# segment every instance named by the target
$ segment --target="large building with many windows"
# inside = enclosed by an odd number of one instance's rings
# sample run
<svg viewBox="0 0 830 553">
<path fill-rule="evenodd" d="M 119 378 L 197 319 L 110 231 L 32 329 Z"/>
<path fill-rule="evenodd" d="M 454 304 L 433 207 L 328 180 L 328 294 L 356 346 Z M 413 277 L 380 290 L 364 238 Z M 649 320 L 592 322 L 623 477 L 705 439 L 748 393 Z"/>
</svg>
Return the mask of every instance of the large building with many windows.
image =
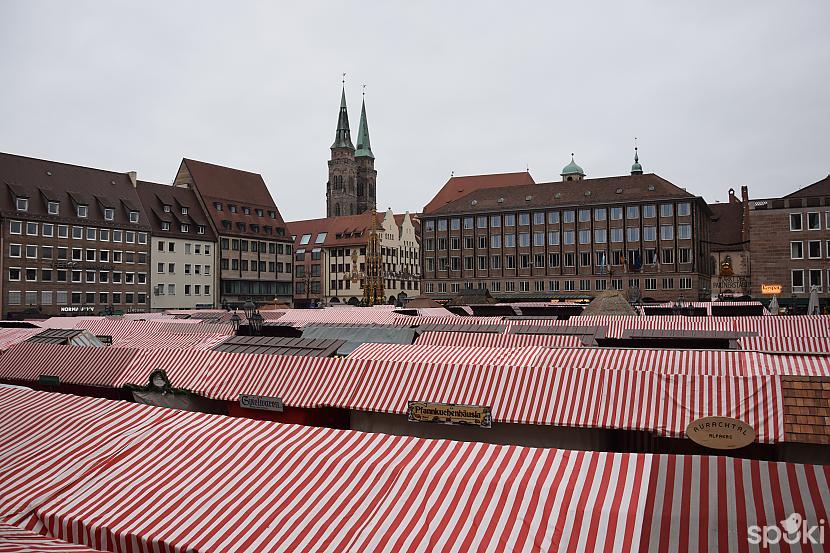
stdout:
<svg viewBox="0 0 830 553">
<path fill-rule="evenodd" d="M 143 312 L 149 309 L 149 266 L 150 228 L 136 189 L 136 174 L 114 172 L 2 153 L 0 157 L 0 181 L 2 189 L 0 212 L 2 219 L 2 313 L 5 318 L 33 317 L 66 314 L 99 314 L 103 312 Z"/>
<path fill-rule="evenodd" d="M 151 267 L 149 272 L 151 288 L 150 305 L 153 310 L 207 308 L 216 307 L 217 288 L 215 282 L 218 253 L 216 237 L 193 189 L 138 181 L 137 189 L 151 228 Z"/>
<path fill-rule="evenodd" d="M 560 182 L 535 183 L 528 173 L 452 177 L 425 208 L 422 217 L 422 286 L 424 295 L 441 300 L 466 289 L 487 289 L 496 298 L 507 300 L 591 297 L 607 289 L 621 290 L 631 301 L 693 299 L 709 297 L 709 265 L 708 236 L 711 213 L 704 200 L 654 174 L 644 174 L 637 157 L 629 175 L 590 179 L 574 160 L 563 169 Z"/>
<path fill-rule="evenodd" d="M 233 305 L 243 303 L 249 298 L 258 303 L 273 303 L 292 304 L 292 242 L 281 215 L 261 175 L 240 170 L 188 159 L 183 159 L 173 185 L 195 190 L 214 234 L 219 238 L 219 269 L 215 272 L 219 303 Z"/>
<path fill-rule="evenodd" d="M 823 305 L 830 303 L 830 209 L 830 176 L 780 198 L 750 200 L 749 222 L 750 246 L 752 258 L 751 287 L 753 296 L 769 298 L 774 292 L 781 307 L 795 304 L 803 307 L 807 305 L 811 289 L 815 287 Z"/>
<path fill-rule="evenodd" d="M 372 230 L 372 211 L 358 215 L 344 216 L 289 222 L 288 226 L 294 239 L 295 257 L 295 306 L 302 307 L 316 305 L 359 304 L 364 296 L 364 280 L 366 269 L 366 256 L 369 234 Z M 416 228 L 417 222 L 407 213 L 394 215 L 391 209 L 383 213 L 375 213 L 375 231 L 378 236 L 383 275 L 384 295 L 391 304 L 406 297 L 419 295 L 420 251 Z"/>
</svg>

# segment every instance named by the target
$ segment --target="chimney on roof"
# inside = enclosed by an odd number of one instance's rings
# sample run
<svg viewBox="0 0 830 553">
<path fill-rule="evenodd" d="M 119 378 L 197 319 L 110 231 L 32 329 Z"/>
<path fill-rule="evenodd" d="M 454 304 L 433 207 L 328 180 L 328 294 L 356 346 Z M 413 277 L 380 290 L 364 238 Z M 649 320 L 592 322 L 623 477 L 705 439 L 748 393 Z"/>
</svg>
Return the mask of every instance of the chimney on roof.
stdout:
<svg viewBox="0 0 830 553">
<path fill-rule="evenodd" d="M 127 174 L 133 187 L 136 188 L 137 186 L 137 175 L 136 171 L 131 171 L 127 173 Z"/>
<path fill-rule="evenodd" d="M 748 191 L 748 186 L 744 185 L 741 188 L 742 214 L 742 226 L 741 228 L 742 234 L 741 238 L 744 243 L 744 248 L 749 249 L 750 231 L 750 217 L 749 215 L 750 207 Z"/>
</svg>

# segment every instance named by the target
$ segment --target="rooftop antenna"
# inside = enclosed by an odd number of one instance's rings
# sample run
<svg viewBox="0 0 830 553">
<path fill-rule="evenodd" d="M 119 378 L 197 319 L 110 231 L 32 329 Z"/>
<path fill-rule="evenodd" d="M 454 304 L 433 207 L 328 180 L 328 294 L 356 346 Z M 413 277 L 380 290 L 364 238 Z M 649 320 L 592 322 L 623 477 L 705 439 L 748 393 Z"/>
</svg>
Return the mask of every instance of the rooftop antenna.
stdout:
<svg viewBox="0 0 830 553">
<path fill-rule="evenodd" d="M 365 92 L 366 84 L 364 84 L 366 83 L 362 84 L 362 94 L 365 98 Z"/>
<path fill-rule="evenodd" d="M 346 73 L 344 73 L 346 72 L 342 73 L 342 81 L 341 81 L 344 86 L 345 84 L 345 79 Z"/>
</svg>

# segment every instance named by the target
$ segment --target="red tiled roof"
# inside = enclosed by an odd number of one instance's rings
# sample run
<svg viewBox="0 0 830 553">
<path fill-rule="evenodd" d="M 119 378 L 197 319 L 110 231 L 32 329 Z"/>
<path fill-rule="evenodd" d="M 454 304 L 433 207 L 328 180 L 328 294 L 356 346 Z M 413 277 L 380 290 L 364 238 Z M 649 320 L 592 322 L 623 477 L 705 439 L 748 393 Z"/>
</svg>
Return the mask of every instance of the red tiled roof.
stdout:
<svg viewBox="0 0 830 553">
<path fill-rule="evenodd" d="M 148 215 L 149 221 L 154 235 L 187 239 L 215 241 L 216 238 L 200 205 L 193 190 L 188 188 L 138 181 L 137 189 L 143 206 Z M 161 229 L 161 221 L 171 222 L 171 230 L 165 231 Z M 190 224 L 190 230 L 185 233 L 180 231 L 180 223 Z M 196 228 L 201 225 L 206 228 L 204 234 L 198 234 Z M 171 213 L 164 213 L 164 205 L 171 206 Z M 181 207 L 187 207 L 188 214 L 184 216 L 181 212 Z"/>
<path fill-rule="evenodd" d="M 803 197 L 826 196 L 830 195 L 830 174 L 827 177 L 800 189 L 788 195 L 784 196 L 785 198 L 798 197 Z"/>
<path fill-rule="evenodd" d="M 289 234 L 295 235 L 294 248 L 346 246 L 355 245 L 365 245 L 367 240 L 367 234 L 371 224 L 370 211 L 362 214 L 296 221 L 287 223 Z M 377 216 L 378 228 L 381 228 L 386 214 L 378 211 Z M 395 222 L 399 227 L 403 222 L 405 214 L 394 214 Z M 300 240 L 304 234 L 311 234 L 309 244 L 300 245 Z M 324 243 L 315 243 L 317 235 L 323 232 L 327 233 Z"/>
<path fill-rule="evenodd" d="M 629 175 L 588 179 L 577 181 L 564 181 L 504 187 L 496 187 L 473 190 L 462 197 L 433 210 L 430 214 L 449 214 L 531 208 L 569 206 L 577 206 L 585 204 L 603 204 L 679 198 L 694 199 L 694 195 L 653 173 L 639 175 Z"/>
<path fill-rule="evenodd" d="M 207 214 L 213 221 L 219 235 L 232 235 L 246 237 L 256 237 L 260 239 L 285 240 L 288 234 L 280 235 L 278 229 L 285 229 L 285 223 L 261 175 L 249 172 L 184 158 L 175 185 L 186 185 L 188 180 L 182 170 L 186 170 L 204 201 Z M 265 232 L 266 225 L 275 228 L 271 234 Z M 217 201 L 222 204 L 222 211 L 218 211 L 214 205 Z M 236 213 L 230 212 L 229 205 L 235 205 L 237 209 Z M 254 232 L 251 225 L 259 225 L 259 232 Z M 263 210 L 263 217 L 256 214 L 257 208 Z M 247 207 L 251 209 L 251 214 L 245 214 L 243 209 Z M 269 217 L 269 212 L 275 212 L 275 218 Z M 230 222 L 230 228 L 225 227 L 225 221 Z M 244 224 L 244 230 L 240 229 L 239 224 Z"/>
<path fill-rule="evenodd" d="M 830 445 L 830 379 L 821 377 L 791 376 L 784 376 L 781 380 L 784 408 L 784 427 L 787 441 Z"/>
<path fill-rule="evenodd" d="M 424 213 L 429 213 L 476 190 L 522 185 L 536 184 L 529 172 L 517 172 L 515 173 L 508 173 L 451 177 L 433 198 L 424 208 Z"/>
</svg>

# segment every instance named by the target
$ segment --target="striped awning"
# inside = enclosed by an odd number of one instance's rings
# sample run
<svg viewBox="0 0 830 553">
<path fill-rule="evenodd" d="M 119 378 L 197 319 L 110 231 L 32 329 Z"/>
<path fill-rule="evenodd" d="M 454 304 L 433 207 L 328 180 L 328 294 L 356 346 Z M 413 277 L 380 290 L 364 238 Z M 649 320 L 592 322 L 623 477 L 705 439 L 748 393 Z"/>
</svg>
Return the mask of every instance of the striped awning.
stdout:
<svg viewBox="0 0 830 553">
<path fill-rule="evenodd" d="M 514 365 L 525 366 L 533 364 L 535 360 L 545 349 L 540 347 L 476 347 L 411 344 L 393 344 L 365 343 L 358 347 L 349 354 L 349 359 L 356 359 L 380 361 L 396 361 L 414 363 L 435 363 L 451 365 L 461 364 L 486 365 Z"/>
<path fill-rule="evenodd" d="M 41 535 L 102 550 L 133 551 L 316 551 L 347 552 L 402 551 L 748 551 L 749 525 L 774 525 L 798 512 L 810 526 L 828 521 L 830 467 L 765 462 L 717 457 L 657 455 L 558 450 L 417 438 L 281 424 L 38 392 L 0 389 L 0 451 L 13 451 L 15 455 L 0 455 L 0 517 L 6 523 Z"/>
<path fill-rule="evenodd" d="M 580 336 L 568 335 L 548 335 L 477 333 L 451 332 L 424 332 L 418 336 L 415 343 L 419 345 L 452 346 L 479 347 L 526 347 L 533 346 L 556 347 L 580 347 L 582 343 Z"/>
</svg>

